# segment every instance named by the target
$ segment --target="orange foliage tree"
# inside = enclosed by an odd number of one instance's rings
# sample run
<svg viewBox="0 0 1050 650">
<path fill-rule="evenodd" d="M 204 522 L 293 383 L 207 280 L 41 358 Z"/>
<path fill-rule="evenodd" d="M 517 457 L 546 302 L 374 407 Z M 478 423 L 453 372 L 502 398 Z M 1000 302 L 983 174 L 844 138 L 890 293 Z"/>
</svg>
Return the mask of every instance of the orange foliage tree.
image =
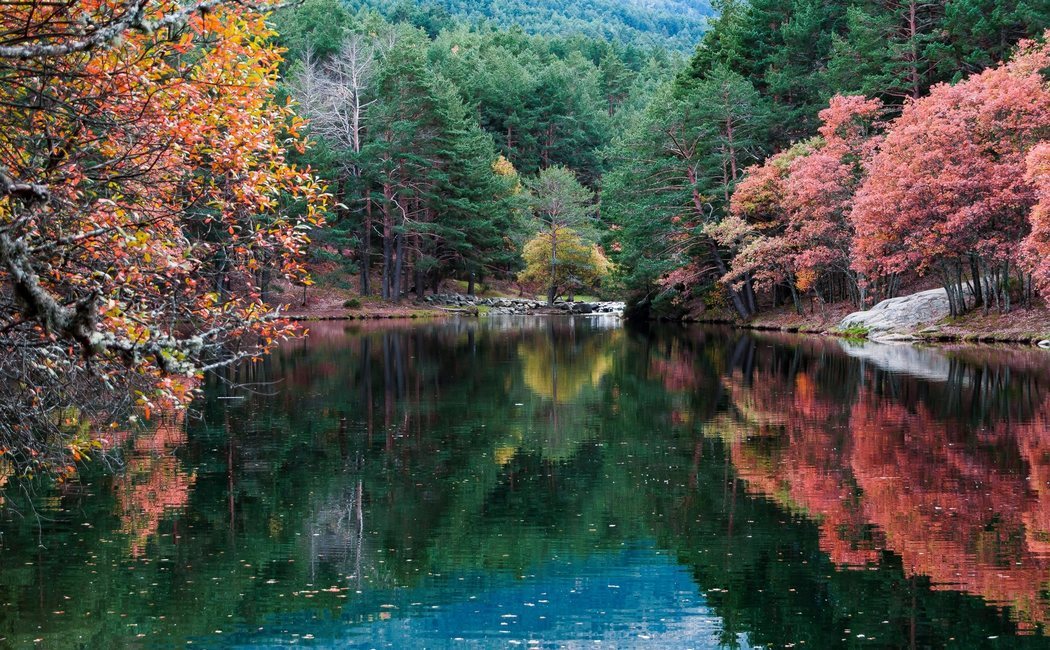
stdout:
<svg viewBox="0 0 1050 650">
<path fill-rule="evenodd" d="M 321 223 L 326 194 L 313 177 L 286 161 L 286 147 L 304 147 L 292 107 L 274 101 L 280 57 L 260 5 L 209 0 L 191 4 L 141 0 L 72 0 L 58 3 L 15 2 L 0 7 L 0 203 L 0 389 L 0 434 L 5 452 L 17 462 L 47 456 L 47 451 L 82 444 L 62 428 L 85 415 L 68 404 L 84 405 L 88 393 L 134 385 L 141 405 L 182 404 L 200 373 L 254 353 L 291 333 L 262 300 L 263 274 L 275 271 L 294 281 L 306 280 L 299 258 L 308 242 L 307 230 Z"/>
</svg>

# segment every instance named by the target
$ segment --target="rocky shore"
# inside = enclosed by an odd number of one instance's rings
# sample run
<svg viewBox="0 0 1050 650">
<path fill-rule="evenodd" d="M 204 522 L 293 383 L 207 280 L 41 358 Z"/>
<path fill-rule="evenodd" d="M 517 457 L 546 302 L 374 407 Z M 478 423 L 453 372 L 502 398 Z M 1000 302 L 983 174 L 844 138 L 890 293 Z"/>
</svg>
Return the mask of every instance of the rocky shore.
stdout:
<svg viewBox="0 0 1050 650">
<path fill-rule="evenodd" d="M 502 315 L 599 315 L 622 316 L 626 305 L 621 302 L 573 302 L 559 301 L 549 305 L 545 302 L 519 298 L 485 298 L 460 294 L 439 294 L 426 296 L 423 302 L 427 305 L 483 314 Z"/>
<path fill-rule="evenodd" d="M 729 313 L 703 314 L 686 321 L 704 323 L 719 323 L 746 329 L 824 335 L 884 342 L 917 343 L 985 343 L 1028 344 L 1050 349 L 1050 310 L 1040 305 L 1029 307 L 1015 306 L 1009 313 L 999 313 L 995 308 L 986 313 L 979 307 L 958 318 L 950 318 L 946 291 L 941 288 L 918 292 L 884 301 L 865 311 L 855 313 L 848 303 L 831 304 L 799 315 L 789 306 L 763 312 L 750 321 L 740 322 Z"/>
</svg>

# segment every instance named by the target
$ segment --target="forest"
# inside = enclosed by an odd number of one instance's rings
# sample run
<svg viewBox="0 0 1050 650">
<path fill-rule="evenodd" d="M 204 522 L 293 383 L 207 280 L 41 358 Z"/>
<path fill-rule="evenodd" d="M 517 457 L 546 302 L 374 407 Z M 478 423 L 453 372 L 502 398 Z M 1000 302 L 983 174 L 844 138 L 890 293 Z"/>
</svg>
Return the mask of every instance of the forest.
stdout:
<svg viewBox="0 0 1050 650">
<path fill-rule="evenodd" d="M 367 9 L 354 13 L 338 0 L 310 0 L 300 8 L 277 17 L 277 29 L 287 53 L 283 79 L 315 143 L 300 159 L 325 181 L 337 202 L 326 229 L 315 236 L 314 259 L 338 265 L 325 276 L 338 285 L 351 273 L 360 277 L 354 289 L 396 302 L 409 293 L 419 297 L 450 279 L 463 280 L 469 293 L 487 279 L 507 280 L 522 276 L 557 294 L 575 278 L 580 289 L 592 288 L 605 263 L 596 248 L 601 236 L 598 195 L 604 168 L 603 153 L 632 114 L 640 112 L 657 85 L 672 79 L 681 58 L 666 49 L 576 35 L 569 37 L 528 35 L 524 30 L 455 23 L 435 33 L 429 10 L 384 15 Z M 543 263 L 556 256 L 557 265 Z"/>
<path fill-rule="evenodd" d="M 945 286 L 954 314 L 1034 308 L 1050 296 L 1050 44 L 1050 10 L 1042 0 L 751 0 L 635 2 L 426 3 L 307 0 L 292 5 L 206 0 L 184 3 L 80 0 L 62 5 L 9 4 L 0 8 L 0 358 L 0 433 L 5 461 L 25 472 L 69 472 L 100 445 L 87 412 L 116 421 L 112 395 L 145 412 L 189 403 L 203 374 L 262 354 L 299 331 L 280 308 L 334 287 L 348 301 L 410 302 L 449 286 L 466 294 L 493 288 L 556 299 L 580 293 L 627 299 L 633 316 L 678 318 L 698 310 L 744 321 L 774 309 L 812 310 L 837 303 L 863 308 L 918 287 Z"/>
<path fill-rule="evenodd" d="M 501 28 L 520 28 L 529 33 L 551 36 L 579 36 L 643 45 L 658 46 L 681 51 L 692 51 L 703 35 L 710 17 L 715 15 L 714 7 L 706 0 L 581 0 L 539 0 L 535 2 L 482 0 L 430 0 L 421 3 L 408 0 L 352 0 L 346 4 L 353 9 L 373 9 L 394 22 L 408 20 L 433 35 L 458 23 L 474 24 L 489 23 Z"/>
<path fill-rule="evenodd" d="M 341 211 L 318 240 L 320 250 L 360 274 L 359 290 L 369 295 L 373 270 L 381 268 L 380 296 L 395 300 L 457 278 L 471 295 L 485 279 L 531 281 L 556 298 L 566 284 L 628 298 L 636 314 L 676 318 L 698 310 L 744 320 L 788 304 L 798 313 L 845 302 L 857 310 L 933 282 L 947 287 L 953 317 L 979 307 L 1006 313 L 1014 306 L 1033 307 L 1046 291 L 1048 97 L 1044 35 L 1050 12 L 1038 2 L 723 2 L 690 59 L 640 40 L 557 35 L 560 29 L 526 11 L 514 15 L 525 27 L 501 28 L 499 19 L 445 5 L 378 5 L 379 12 L 317 0 L 280 17 L 278 31 L 287 50 L 286 81 L 318 142 L 305 159 L 336 193 Z M 555 216 L 558 204 L 575 207 Z"/>
<path fill-rule="evenodd" d="M 611 147 L 603 183 L 603 215 L 609 220 L 626 287 L 656 312 L 680 312 L 689 300 L 726 305 L 743 320 L 773 306 L 849 302 L 859 309 L 929 279 L 948 287 L 953 317 L 980 305 L 1010 311 L 1011 302 L 1032 305 L 1034 293 L 1047 291 L 1046 243 L 1048 102 L 1046 29 L 1049 15 L 1045 4 L 1020 2 L 755 2 L 720 4 L 720 16 L 685 70 L 665 86 Z"/>
</svg>

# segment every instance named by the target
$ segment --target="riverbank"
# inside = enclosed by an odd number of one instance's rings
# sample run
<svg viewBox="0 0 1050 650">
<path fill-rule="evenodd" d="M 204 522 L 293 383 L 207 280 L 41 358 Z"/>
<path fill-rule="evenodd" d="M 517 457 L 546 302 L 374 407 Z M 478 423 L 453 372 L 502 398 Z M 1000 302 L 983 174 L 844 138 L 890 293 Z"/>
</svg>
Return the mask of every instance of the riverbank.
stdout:
<svg viewBox="0 0 1050 650">
<path fill-rule="evenodd" d="M 288 300 L 288 296 L 283 297 L 282 315 L 293 321 L 302 322 L 372 320 L 438 319 L 453 316 L 479 317 L 491 315 L 547 315 L 551 316 L 596 315 L 622 316 L 624 303 L 597 301 L 559 301 L 549 306 L 545 301 L 501 296 L 474 296 L 456 293 L 430 294 L 419 300 L 413 295 L 405 297 L 404 302 L 396 303 L 371 297 L 353 296 L 347 292 L 329 289 L 319 289 L 307 293 L 306 300 Z"/>
<path fill-rule="evenodd" d="M 416 305 L 408 301 L 398 304 L 370 297 L 355 296 L 349 291 L 326 287 L 314 287 L 309 290 L 305 296 L 284 293 L 276 300 L 281 306 L 281 312 L 284 317 L 295 322 L 348 321 L 359 320 L 403 320 L 434 319 L 446 317 L 448 313 L 433 307 Z"/>
<path fill-rule="evenodd" d="M 305 302 L 287 294 L 281 297 L 287 303 L 283 311 L 285 316 L 297 322 L 409 320 L 440 319 L 452 317 L 480 317 L 490 315 L 544 315 L 557 316 L 599 314 L 616 316 L 623 313 L 622 303 L 606 302 L 560 302 L 552 307 L 539 300 L 501 296 L 471 296 L 461 293 L 447 293 L 426 296 L 422 302 L 409 295 L 402 303 L 394 303 L 371 297 L 359 297 L 349 291 L 328 287 L 314 287 L 308 291 Z M 993 310 L 986 315 L 979 309 L 957 319 L 943 318 L 914 328 L 878 336 L 883 340 L 892 340 L 937 343 L 1000 343 L 1034 345 L 1050 340 L 1050 310 L 1040 307 L 1027 309 L 1014 307 L 1007 315 Z M 811 304 L 805 313 L 799 315 L 790 305 L 762 312 L 748 322 L 741 321 L 725 310 L 693 310 L 682 321 L 690 323 L 725 324 L 749 330 L 799 333 L 847 338 L 869 338 L 869 332 L 862 328 L 841 328 L 842 321 L 856 310 L 849 302 L 821 305 Z"/>
<path fill-rule="evenodd" d="M 909 331 L 897 333 L 885 338 L 894 340 L 937 343 L 1002 343 L 1036 345 L 1050 339 L 1050 309 L 1038 308 L 1014 308 L 1009 313 L 1001 314 L 993 310 L 986 315 L 979 308 L 959 318 L 943 318 L 931 324 L 919 326 Z M 824 309 L 798 315 L 793 308 L 788 307 L 761 313 L 750 321 L 744 322 L 731 318 L 726 314 L 707 314 L 686 318 L 686 322 L 730 324 L 743 329 L 800 333 L 851 338 L 868 338 L 868 332 L 862 329 L 841 329 L 840 325 L 855 309 L 847 303 L 827 305 Z"/>
</svg>

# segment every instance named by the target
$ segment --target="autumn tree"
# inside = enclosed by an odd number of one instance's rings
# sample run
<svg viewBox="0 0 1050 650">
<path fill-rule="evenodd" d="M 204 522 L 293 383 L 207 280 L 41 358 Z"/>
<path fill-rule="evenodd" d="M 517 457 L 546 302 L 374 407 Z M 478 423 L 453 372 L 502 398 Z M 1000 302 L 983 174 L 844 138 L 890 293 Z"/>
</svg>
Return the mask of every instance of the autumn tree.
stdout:
<svg viewBox="0 0 1050 650">
<path fill-rule="evenodd" d="M 835 96 L 819 116 L 822 123 L 819 131 L 822 144 L 809 155 L 800 157 L 792 162 L 784 186 L 784 205 L 789 219 L 785 235 L 795 252 L 796 284 L 801 291 L 812 291 L 819 300 L 849 299 L 857 308 L 865 304 L 865 283 L 852 267 L 853 225 L 849 218 L 854 194 L 863 179 L 863 165 L 873 153 L 872 133 L 878 129 L 882 102 L 855 96 Z"/>
<path fill-rule="evenodd" d="M 86 409 L 67 411 L 71 403 L 94 404 L 90 395 L 117 394 L 135 385 L 141 407 L 184 403 L 199 373 L 254 353 L 291 333 L 261 298 L 261 270 L 274 271 L 292 282 L 306 279 L 300 261 L 310 227 L 321 222 L 324 193 L 312 177 L 286 162 L 286 147 L 301 147 L 299 123 L 290 106 L 273 101 L 280 56 L 258 5 L 207 1 L 185 4 L 116 1 L 5 5 L 0 11 L 0 133 L 0 382 L 0 435 L 15 461 L 30 466 L 62 458 L 54 450 L 66 449 L 79 458 L 77 446 L 90 444 L 90 437 L 72 440 L 68 421 L 87 419 Z"/>
<path fill-rule="evenodd" d="M 1029 212 L 1037 200 L 1036 189 L 1026 175 L 1026 158 L 1032 148 L 1050 136 L 1050 90 L 1041 72 L 1050 62 L 1050 47 L 1025 43 L 1011 62 L 981 73 L 953 86 L 939 85 L 927 96 L 907 105 L 901 117 L 893 123 L 868 169 L 868 177 L 857 193 L 851 217 L 855 227 L 856 270 L 873 276 L 911 271 L 938 274 L 949 294 L 953 316 L 967 310 L 967 294 L 982 292 L 986 305 L 995 303 L 1005 310 L 1010 309 L 1009 278 L 1018 268 L 1020 244 L 1030 231 Z"/>
<path fill-rule="evenodd" d="M 527 180 L 525 185 L 528 192 L 528 205 L 535 220 L 538 236 L 546 240 L 547 265 L 550 269 L 547 279 L 547 303 L 553 303 L 558 295 L 559 279 L 565 276 L 558 269 L 563 264 L 569 265 L 571 261 L 558 259 L 564 247 L 558 243 L 561 237 L 579 237 L 592 226 L 594 194 L 581 185 L 572 171 L 564 167 L 552 167 L 543 170 L 537 177 Z"/>
<path fill-rule="evenodd" d="M 1050 302 L 1050 143 L 1043 143 L 1032 149 L 1027 160 L 1027 179 L 1035 186 L 1037 201 L 1030 215 L 1031 233 L 1025 243 L 1025 266 L 1030 269 L 1045 301 Z M 1031 286 L 1025 288 L 1030 292 Z"/>
<path fill-rule="evenodd" d="M 775 303 L 779 306 L 779 297 L 784 291 L 789 295 L 797 312 L 801 314 L 803 309 L 799 286 L 797 258 L 798 251 L 786 233 L 792 221 L 786 205 L 786 184 L 794 160 L 814 154 L 814 149 L 822 145 L 822 141 L 816 139 L 794 145 L 785 151 L 770 157 L 761 164 L 747 168 L 732 197 L 729 216 L 720 222 L 707 225 L 704 231 L 732 256 L 728 271 L 722 279 L 731 285 L 740 283 L 744 277 L 751 276 L 756 290 L 773 291 Z"/>
<path fill-rule="evenodd" d="M 525 245 L 522 254 L 526 268 L 519 274 L 519 280 L 524 283 L 541 285 L 548 288 L 548 294 L 556 297 L 567 294 L 571 301 L 577 292 L 584 289 L 597 287 L 611 271 L 611 265 L 599 246 L 589 244 L 572 228 L 562 228 L 553 244 L 558 248 L 552 253 L 552 240 L 547 233 L 539 233 Z M 550 262 L 556 260 L 555 265 Z"/>
</svg>

